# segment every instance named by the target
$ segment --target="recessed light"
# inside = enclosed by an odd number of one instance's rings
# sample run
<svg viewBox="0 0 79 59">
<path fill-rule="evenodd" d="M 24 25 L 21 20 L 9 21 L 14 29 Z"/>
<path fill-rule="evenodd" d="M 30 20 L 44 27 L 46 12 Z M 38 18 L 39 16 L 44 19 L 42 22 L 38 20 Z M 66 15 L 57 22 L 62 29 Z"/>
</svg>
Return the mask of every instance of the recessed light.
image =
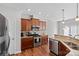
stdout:
<svg viewBox="0 0 79 59">
<path fill-rule="evenodd" d="M 79 21 L 79 20 L 78 16 L 75 20 L 75 21 Z"/>
<path fill-rule="evenodd" d="M 38 13 L 41 14 L 41 12 Z"/>
<path fill-rule="evenodd" d="M 27 9 L 27 11 L 31 11 L 31 9 Z"/>
</svg>

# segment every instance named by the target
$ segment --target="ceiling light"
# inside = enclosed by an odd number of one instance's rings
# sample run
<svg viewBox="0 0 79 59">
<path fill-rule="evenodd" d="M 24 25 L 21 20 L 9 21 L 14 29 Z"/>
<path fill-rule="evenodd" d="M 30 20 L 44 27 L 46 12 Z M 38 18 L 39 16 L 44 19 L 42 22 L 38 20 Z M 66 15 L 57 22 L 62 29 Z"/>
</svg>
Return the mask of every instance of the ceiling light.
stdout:
<svg viewBox="0 0 79 59">
<path fill-rule="evenodd" d="M 75 21 L 79 21 L 79 17 L 77 17 L 76 16 Z"/>
<path fill-rule="evenodd" d="M 78 2 L 77 5 L 77 14 L 75 20 L 75 21 L 79 21 L 78 12 Z"/>
<path fill-rule="evenodd" d="M 64 21 L 64 9 L 62 9 L 62 17 L 63 21 L 62 19 L 62 24 L 66 23 Z"/>
<path fill-rule="evenodd" d="M 31 9 L 27 9 L 27 11 L 31 11 Z"/>
<path fill-rule="evenodd" d="M 62 21 L 62 25 L 63 24 L 66 22 Z"/>
</svg>

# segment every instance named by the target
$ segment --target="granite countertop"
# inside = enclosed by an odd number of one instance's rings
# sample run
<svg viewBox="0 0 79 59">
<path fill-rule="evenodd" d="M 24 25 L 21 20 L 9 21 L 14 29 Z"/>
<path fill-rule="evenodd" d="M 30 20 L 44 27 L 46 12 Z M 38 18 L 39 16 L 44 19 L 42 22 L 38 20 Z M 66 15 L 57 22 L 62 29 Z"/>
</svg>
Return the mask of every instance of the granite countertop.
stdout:
<svg viewBox="0 0 79 59">
<path fill-rule="evenodd" d="M 32 38 L 34 36 L 22 36 L 24 37 L 20 37 L 23 38 Z"/>
<path fill-rule="evenodd" d="M 60 41 L 67 42 L 71 42 L 77 45 L 79 45 L 79 39 L 75 39 L 75 38 L 69 36 L 59 35 L 55 35 L 55 39 Z"/>
</svg>

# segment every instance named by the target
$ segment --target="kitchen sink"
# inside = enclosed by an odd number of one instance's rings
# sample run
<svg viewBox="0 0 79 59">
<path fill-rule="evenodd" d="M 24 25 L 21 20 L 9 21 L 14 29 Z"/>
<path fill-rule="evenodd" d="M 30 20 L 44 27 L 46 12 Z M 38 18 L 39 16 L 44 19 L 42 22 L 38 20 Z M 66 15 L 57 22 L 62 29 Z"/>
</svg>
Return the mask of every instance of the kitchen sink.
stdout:
<svg viewBox="0 0 79 59">
<path fill-rule="evenodd" d="M 77 50 L 79 50 L 79 45 L 75 44 L 71 42 L 64 42 L 71 48 Z"/>
</svg>

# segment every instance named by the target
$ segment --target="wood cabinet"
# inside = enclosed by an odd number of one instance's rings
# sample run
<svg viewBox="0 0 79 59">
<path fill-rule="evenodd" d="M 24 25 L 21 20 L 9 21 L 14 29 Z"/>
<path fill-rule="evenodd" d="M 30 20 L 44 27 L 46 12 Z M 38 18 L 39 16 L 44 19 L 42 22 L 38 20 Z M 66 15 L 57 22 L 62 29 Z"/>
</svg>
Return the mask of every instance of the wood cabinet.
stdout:
<svg viewBox="0 0 79 59">
<path fill-rule="evenodd" d="M 31 20 L 32 25 L 37 26 L 39 26 L 39 19 L 33 18 Z"/>
<path fill-rule="evenodd" d="M 46 30 L 46 21 L 41 21 L 39 22 L 40 30 Z"/>
<path fill-rule="evenodd" d="M 42 30 L 42 21 L 39 21 L 39 22 L 40 29 L 38 30 Z"/>
<path fill-rule="evenodd" d="M 58 55 L 60 56 L 64 56 L 70 52 L 70 51 L 63 43 L 59 42 L 58 45 Z"/>
<path fill-rule="evenodd" d="M 22 20 L 21 18 L 21 31 L 26 31 L 26 20 Z"/>
<path fill-rule="evenodd" d="M 31 31 L 31 20 L 28 20 L 27 22 L 27 26 L 28 30 L 26 31 Z"/>
<path fill-rule="evenodd" d="M 46 21 L 43 21 L 42 27 L 43 29 L 41 30 L 46 30 Z"/>
<path fill-rule="evenodd" d="M 40 21 L 40 20 L 35 18 L 29 19 L 23 19 L 22 17 L 21 22 L 21 31 L 31 31 L 32 30 L 31 26 L 39 26 L 40 27 L 39 30 L 46 30 L 46 21 Z"/>
<path fill-rule="evenodd" d="M 33 37 L 24 37 L 26 38 L 21 38 L 21 50 L 24 50 L 28 48 L 32 48 L 33 46 Z"/>
<path fill-rule="evenodd" d="M 45 20 L 44 22 L 44 30 L 48 29 L 47 28 L 47 24 Z"/>
<path fill-rule="evenodd" d="M 31 31 L 31 20 L 29 19 L 21 19 L 21 31 Z"/>
<path fill-rule="evenodd" d="M 41 36 L 42 42 L 42 44 L 47 44 L 48 42 L 48 35 L 44 35 L 46 36 Z"/>
</svg>

